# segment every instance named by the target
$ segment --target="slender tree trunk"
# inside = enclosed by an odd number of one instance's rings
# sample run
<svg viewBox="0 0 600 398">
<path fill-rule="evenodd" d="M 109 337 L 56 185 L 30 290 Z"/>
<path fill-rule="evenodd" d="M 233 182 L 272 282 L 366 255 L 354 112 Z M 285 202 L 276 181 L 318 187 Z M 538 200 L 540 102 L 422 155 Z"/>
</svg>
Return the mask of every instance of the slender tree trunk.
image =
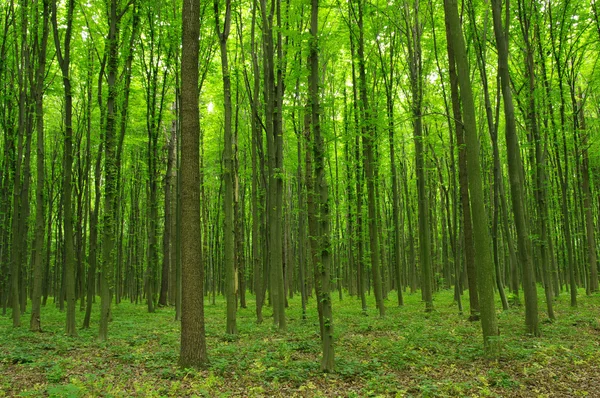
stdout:
<svg viewBox="0 0 600 398">
<path fill-rule="evenodd" d="M 71 36 L 75 4 L 75 0 L 69 0 L 67 4 L 67 26 L 64 35 L 64 44 L 61 46 L 58 28 L 56 2 L 52 6 L 52 19 L 55 45 L 57 49 L 57 56 L 62 74 L 65 96 L 65 124 L 63 172 L 64 176 L 63 189 L 63 224 L 65 240 L 65 267 L 67 306 L 66 332 L 68 336 L 76 336 L 75 313 L 76 298 L 75 293 L 75 273 L 72 212 L 71 200 L 72 194 L 73 133 L 72 118 L 72 99 L 70 69 Z"/>
<path fill-rule="evenodd" d="M 363 132 L 362 136 L 363 150 L 363 157 L 365 176 L 367 187 L 367 206 L 369 223 L 369 239 L 371 266 L 376 302 L 380 317 L 385 317 L 385 308 L 383 300 L 383 292 L 380 263 L 380 257 L 376 209 L 375 185 L 376 181 L 374 148 L 375 136 L 373 116 L 368 100 L 366 80 L 366 70 L 364 50 L 364 44 L 363 1 L 359 0 L 358 7 L 358 20 L 359 38 L 358 42 L 359 86 L 360 98 L 359 105 L 363 119 Z"/>
<path fill-rule="evenodd" d="M 87 278 L 87 297 L 86 308 L 83 325 L 84 330 L 89 328 L 93 301 L 96 295 L 96 280 L 98 256 L 98 224 L 100 208 L 100 203 L 102 195 L 101 187 L 102 154 L 104 147 L 104 142 L 101 140 L 96 157 L 94 172 L 94 207 L 90 211 L 90 235 L 89 239 L 90 243 L 88 258 L 89 267 Z M 103 124 L 105 115 L 102 94 L 102 87 L 103 75 L 106 63 L 106 56 L 101 60 L 98 84 L 98 104 L 100 108 L 100 131 L 103 131 Z M 91 88 L 89 94 L 91 97 Z"/>
<path fill-rule="evenodd" d="M 420 22 L 418 1 L 411 11 L 405 2 L 405 15 L 406 31 L 411 32 L 407 36 L 407 42 L 412 99 L 411 97 L 411 106 L 413 129 L 413 136 L 415 144 L 415 167 L 417 178 L 419 237 L 422 297 L 425 304 L 425 312 L 433 311 L 432 282 L 431 233 L 429 210 L 430 211 L 427 187 L 427 175 L 425 162 L 423 122 L 422 117 L 423 85 L 421 50 L 421 42 L 422 28 Z"/>
<path fill-rule="evenodd" d="M 386 100 L 386 107 L 388 123 L 388 134 L 390 162 L 392 186 L 392 204 L 394 236 L 394 243 L 393 247 L 394 253 L 394 263 L 393 268 L 395 272 L 398 305 L 403 307 L 403 301 L 401 277 L 402 249 L 401 230 L 403 227 L 400 223 L 400 196 L 398 184 L 398 175 L 396 163 L 395 142 L 395 130 L 394 97 L 393 89 L 394 89 L 395 56 L 394 49 L 395 49 L 394 34 L 390 48 L 388 73 L 384 73 Z M 378 45 L 382 67 L 385 72 L 385 64 L 384 59 L 381 53 L 381 46 Z"/>
<path fill-rule="evenodd" d="M 106 111 L 106 121 L 104 141 L 104 162 L 105 166 L 104 189 L 103 245 L 102 266 L 100 283 L 101 305 L 101 310 L 98 339 L 104 342 L 108 336 L 108 324 L 110 315 L 114 280 L 114 261 L 116 257 L 114 253 L 116 226 L 116 215 L 117 179 L 118 173 L 116 161 L 116 101 L 117 93 L 116 80 L 118 57 L 118 34 L 119 30 L 118 19 L 117 0 L 111 0 L 109 4 L 109 22 L 107 67 L 108 79 L 108 93 Z"/>
<path fill-rule="evenodd" d="M 574 254 L 571 220 L 571 215 L 569 209 L 569 177 L 570 179 L 568 152 L 567 151 L 565 125 L 566 125 L 564 92 L 563 83 L 564 78 L 563 61 L 561 57 L 564 44 L 561 42 L 563 38 L 556 38 L 554 25 L 559 22 L 562 27 L 565 23 L 566 14 L 564 12 L 560 21 L 555 21 L 553 17 L 552 9 L 548 9 L 549 23 L 549 31 L 552 43 L 552 50 L 556 67 L 559 91 L 560 102 L 559 106 L 560 126 L 560 130 L 562 133 L 562 142 L 564 162 L 564 171 L 560 156 L 558 135 L 554 120 L 554 114 L 552 104 L 549 100 L 549 108 L 552 124 L 553 142 L 554 146 L 555 158 L 561 191 L 561 209 L 564 233 L 564 242 L 567 250 L 566 264 L 569 277 L 570 303 L 572 307 L 577 307 L 577 294 L 576 265 Z M 544 69 L 541 70 L 544 76 L 544 84 L 547 95 L 550 95 L 550 86 Z M 541 40 L 541 36 L 538 31 L 538 40 Z"/>
<path fill-rule="evenodd" d="M 535 197 L 537 203 L 540 233 L 540 240 L 541 268 L 548 314 L 551 320 L 555 319 L 552 302 L 553 302 L 553 292 L 551 278 L 549 271 L 550 267 L 550 254 L 548 248 L 548 218 L 546 165 L 545 167 L 546 150 L 545 143 L 541 143 L 541 137 L 538 126 L 537 106 L 535 101 L 536 97 L 534 54 L 534 50 L 530 40 L 530 35 L 531 19 L 536 18 L 533 14 L 528 14 L 527 10 L 532 11 L 533 7 L 519 0 L 519 12 L 522 31 L 526 49 L 525 54 L 525 61 L 527 68 L 526 76 L 528 81 L 528 105 L 527 124 L 534 142 L 535 154 L 535 169 L 534 175 L 535 181 Z"/>
<path fill-rule="evenodd" d="M 454 45 L 450 31 L 447 27 L 446 32 L 450 82 L 451 87 L 452 109 L 455 127 L 455 133 L 457 141 L 459 162 L 459 181 L 460 201 L 462 208 L 462 220 L 464 239 L 464 251 L 469 292 L 470 314 L 469 320 L 475 321 L 479 319 L 480 308 L 477 281 L 477 268 L 475 262 L 475 255 L 473 229 L 469 191 L 469 178 L 467 174 L 467 149 L 465 145 L 464 127 L 463 126 L 459 93 L 459 84 L 458 79 Z M 446 23 L 448 25 L 449 14 L 445 13 Z M 459 281 L 461 276 L 457 273 L 456 277 Z"/>
<path fill-rule="evenodd" d="M 221 28 L 219 5 L 219 0 L 214 0 L 214 8 L 216 28 L 220 46 L 224 104 L 224 139 L 223 162 L 224 197 L 223 205 L 224 211 L 223 237 L 225 276 L 227 307 L 227 315 L 226 334 L 237 334 L 236 315 L 237 306 L 236 287 L 235 242 L 234 183 L 234 170 L 233 147 L 231 89 L 231 81 L 228 61 L 227 42 L 229 36 L 231 23 L 231 0 L 226 0 L 224 23 Z"/>
<path fill-rule="evenodd" d="M 589 287 L 590 293 L 598 292 L 598 270 L 596 249 L 596 245 L 593 216 L 593 197 L 591 192 L 590 183 L 589 158 L 588 150 L 589 144 L 588 140 L 589 136 L 585 121 L 583 105 L 583 99 L 580 99 L 581 103 L 579 107 L 581 146 L 582 159 L 581 162 L 583 199 L 583 205 L 585 212 L 585 217 L 586 237 L 588 261 L 590 270 L 589 275 L 590 282 Z"/>
<path fill-rule="evenodd" d="M 531 245 L 528 226 L 523 189 L 524 184 L 523 177 L 523 167 L 517 135 L 508 64 L 508 40 L 502 24 L 502 12 L 500 0 L 492 0 L 492 12 L 494 24 L 494 29 L 499 60 L 499 73 L 504 103 L 505 123 L 505 131 L 510 185 L 513 210 L 515 217 L 515 224 L 517 231 L 519 252 L 523 273 L 523 288 L 525 297 L 526 317 L 527 332 L 537 337 L 540 333 L 539 328 L 537 294 L 534 270 L 531 255 Z"/>
<path fill-rule="evenodd" d="M 12 313 L 13 327 L 21 327 L 20 295 L 21 290 L 20 281 L 23 271 L 23 254 L 25 250 L 22 232 L 25 221 L 22 196 L 24 181 L 27 177 L 24 172 L 25 165 L 24 156 L 24 143 L 27 127 L 27 91 L 25 74 L 29 65 L 29 52 L 27 44 L 28 16 L 28 1 L 20 1 L 21 14 L 20 23 L 21 30 L 20 53 L 19 44 L 15 43 L 16 51 L 15 58 L 18 58 L 17 68 L 18 92 L 18 124 L 16 129 L 17 137 L 16 150 L 12 154 L 17 156 L 14 162 L 12 198 L 11 243 L 11 254 L 10 283 L 11 287 L 10 302 Z M 17 42 L 17 26 L 15 21 L 15 42 Z M 15 5 L 11 4 L 11 8 Z"/>
<path fill-rule="evenodd" d="M 493 339 L 498 333 L 498 329 L 495 308 L 493 286 L 494 265 L 490 250 L 491 246 L 487 214 L 484 206 L 483 183 L 480 168 L 480 146 L 477 135 L 475 109 L 469 71 L 469 66 L 464 39 L 458 13 L 458 8 L 456 0 L 445 0 L 444 5 L 446 20 L 446 25 L 456 56 L 455 60 L 464 114 L 464 133 L 467 150 L 467 170 L 473 219 L 475 258 L 478 268 L 477 277 L 483 335 L 484 339 L 484 347 L 489 354 L 494 354 L 497 348 Z"/>
<path fill-rule="evenodd" d="M 354 142 L 354 155 L 353 153 L 356 175 L 355 179 L 356 199 L 356 238 L 355 240 L 357 248 L 357 282 L 361 303 L 362 313 L 366 314 L 367 308 L 365 292 L 366 290 L 364 255 L 363 228 L 363 186 L 362 182 L 363 176 L 363 170 L 361 166 L 360 155 L 360 137 L 361 125 L 359 122 L 359 105 L 355 62 L 352 62 L 352 81 L 353 93 L 355 137 Z M 355 38 L 351 32 L 350 39 L 352 59 L 354 60 L 355 56 Z"/>
<path fill-rule="evenodd" d="M 310 51 L 310 65 L 309 92 L 311 108 L 311 121 L 315 166 L 314 170 L 315 176 L 315 200 L 318 204 L 318 233 L 319 251 L 316 264 L 312 264 L 319 270 L 315 273 L 320 278 L 314 281 L 318 287 L 317 292 L 317 299 L 322 309 L 320 313 L 322 327 L 321 331 L 322 351 L 321 370 L 325 372 L 333 372 L 334 366 L 333 327 L 332 303 L 330 293 L 330 266 L 331 256 L 329 194 L 329 189 L 325 174 L 325 144 L 321 134 L 319 90 L 319 44 L 318 28 L 319 24 L 318 15 L 319 0 L 311 0 L 311 24 L 310 30 L 311 34 Z"/>
<path fill-rule="evenodd" d="M 33 252 L 34 259 L 33 274 L 32 308 L 30 326 L 30 330 L 35 331 L 41 331 L 41 300 L 42 288 L 44 232 L 45 228 L 45 198 L 44 194 L 45 186 L 45 158 L 44 135 L 44 123 L 43 92 L 44 80 L 46 69 L 46 52 L 49 33 L 49 18 L 50 12 L 49 1 L 45 0 L 43 3 L 42 35 L 37 56 L 38 58 L 38 63 L 36 71 L 35 90 L 37 149 L 36 172 L 36 213 L 35 236 Z"/>
<path fill-rule="evenodd" d="M 262 19 L 264 68 L 264 95 L 269 176 L 268 187 L 268 196 L 269 256 L 270 296 L 273 307 L 274 321 L 280 331 L 286 330 L 284 285 L 283 278 L 282 241 L 283 237 L 282 229 L 283 179 L 283 135 L 280 122 L 283 96 L 283 82 L 281 77 L 282 47 L 281 32 L 277 32 L 277 59 L 275 55 L 273 29 L 274 14 L 278 15 L 276 19 L 277 26 L 281 26 L 281 0 L 271 0 L 275 2 L 268 7 L 266 0 L 260 0 L 260 8 Z"/>
</svg>

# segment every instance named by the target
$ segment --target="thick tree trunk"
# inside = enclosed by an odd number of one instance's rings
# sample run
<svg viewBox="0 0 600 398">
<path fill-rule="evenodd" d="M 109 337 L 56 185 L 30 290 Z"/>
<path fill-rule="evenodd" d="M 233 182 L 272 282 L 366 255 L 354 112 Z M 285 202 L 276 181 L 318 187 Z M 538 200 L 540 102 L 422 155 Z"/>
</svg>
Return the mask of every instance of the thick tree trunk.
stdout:
<svg viewBox="0 0 600 398">
<path fill-rule="evenodd" d="M 181 174 L 181 211 L 182 297 L 180 367 L 202 367 L 207 363 L 204 318 L 204 267 L 202 261 L 202 243 L 201 239 L 199 165 L 200 167 L 199 140 L 200 127 L 199 122 L 198 89 L 198 68 L 201 7 L 199 0 L 184 0 L 182 14 L 183 33 L 182 38 L 182 62 L 181 67 L 182 77 L 181 110 L 182 141 Z"/>
</svg>

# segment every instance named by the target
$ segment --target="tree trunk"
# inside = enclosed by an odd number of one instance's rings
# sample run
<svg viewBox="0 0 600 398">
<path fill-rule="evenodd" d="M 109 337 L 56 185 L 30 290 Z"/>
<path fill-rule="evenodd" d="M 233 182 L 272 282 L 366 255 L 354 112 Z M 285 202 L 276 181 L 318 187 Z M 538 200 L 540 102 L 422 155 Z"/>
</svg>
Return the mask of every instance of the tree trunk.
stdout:
<svg viewBox="0 0 600 398">
<path fill-rule="evenodd" d="M 469 293 L 470 315 L 469 319 L 473 321 L 478 320 L 480 311 L 477 278 L 477 268 L 475 262 L 475 255 L 473 229 L 469 191 L 469 178 L 467 174 L 467 149 L 465 146 L 464 126 L 462 120 L 458 77 L 456 69 L 455 50 L 450 30 L 446 29 L 447 46 L 448 56 L 453 118 L 454 118 L 456 140 L 458 148 L 460 205 L 462 206 L 462 219 L 464 242 L 464 252 Z M 449 14 L 446 12 L 446 25 L 448 22 Z M 457 273 L 457 281 L 462 277 Z"/>
<path fill-rule="evenodd" d="M 182 146 L 181 169 L 181 187 L 182 193 L 181 202 L 182 214 L 181 218 L 182 288 L 181 344 L 179 364 L 183 367 L 203 367 L 207 362 L 204 319 L 204 283 L 204 266 L 202 260 L 202 248 L 200 214 L 199 135 L 200 131 L 198 97 L 199 44 L 200 30 L 201 6 L 199 0 L 184 0 L 182 14 L 182 59 L 181 63 L 182 81 L 181 106 Z"/>
<path fill-rule="evenodd" d="M 582 175 L 583 205 L 585 212 L 585 218 L 586 236 L 588 261 L 590 270 L 589 275 L 590 282 L 589 287 L 590 293 L 598 292 L 598 272 L 595 235 L 593 216 L 593 199 L 590 187 L 589 157 L 588 153 L 589 141 L 588 143 L 589 135 L 587 132 L 584 115 L 583 104 L 583 98 L 581 98 L 579 109 L 580 124 L 579 126 L 581 130 L 577 133 L 581 135 L 581 148 L 582 158 L 581 169 Z"/>
<path fill-rule="evenodd" d="M 62 74 L 65 96 L 65 125 L 63 174 L 64 172 L 63 191 L 63 224 L 65 240 L 65 267 L 67 306 L 66 332 L 68 336 L 76 336 L 75 313 L 76 298 L 75 293 L 75 273 L 72 212 L 71 200 L 72 192 L 72 174 L 73 152 L 72 145 L 73 137 L 72 114 L 72 99 L 70 69 L 70 47 L 75 1 L 69 0 L 67 4 L 67 13 L 66 30 L 64 36 L 64 44 L 61 48 L 58 28 L 56 2 L 52 6 L 52 19 L 55 45 L 57 50 L 57 56 Z"/>
<path fill-rule="evenodd" d="M 523 179 L 522 162 L 517 134 L 508 66 L 508 40 L 502 25 L 501 4 L 499 0 L 492 0 L 492 12 L 499 62 L 499 74 L 504 103 L 505 123 L 505 133 L 512 204 L 518 238 L 519 256 L 521 260 L 523 275 L 523 287 L 525 299 L 527 332 L 537 337 L 540 333 L 539 328 L 537 294 L 534 270 L 531 255 L 531 246 L 523 189 L 524 183 Z"/>
<path fill-rule="evenodd" d="M 541 256 L 541 268 L 548 314 L 551 320 L 555 319 L 552 302 L 553 302 L 553 292 L 551 278 L 549 271 L 550 267 L 550 253 L 548 249 L 548 217 L 547 194 L 547 184 L 545 160 L 546 156 L 546 150 L 545 143 L 541 143 L 541 137 L 538 126 L 537 106 L 535 100 L 536 96 L 535 77 L 534 50 L 530 41 L 530 36 L 531 18 L 537 18 L 533 15 L 528 15 L 526 9 L 535 9 L 519 0 L 519 11 L 522 31 L 526 49 L 525 54 L 526 74 L 528 85 L 528 103 L 527 126 L 531 133 L 530 135 L 534 142 L 535 154 L 534 176 L 535 180 L 535 195 L 538 211 L 540 235 L 539 247 Z"/>
<path fill-rule="evenodd" d="M 118 36 L 119 28 L 117 14 L 117 0 L 110 0 L 108 13 L 109 19 L 107 68 L 108 76 L 108 93 L 106 109 L 106 121 L 104 143 L 104 160 L 105 166 L 104 193 L 103 242 L 102 269 L 100 283 L 101 305 L 101 311 L 99 327 L 99 340 L 104 342 L 107 338 L 114 279 L 114 263 L 115 257 L 114 253 L 117 211 L 116 205 L 117 189 L 116 138 L 116 103 L 117 93 L 116 80 L 118 57 Z"/>
<path fill-rule="evenodd" d="M 363 130 L 362 134 L 363 154 L 363 159 L 367 189 L 367 206 L 369 223 L 369 239 L 371 266 L 376 302 L 380 317 L 385 317 L 385 308 L 383 300 L 383 292 L 380 265 L 380 257 L 376 210 L 375 183 L 376 183 L 374 149 L 375 136 L 373 116 L 368 100 L 366 80 L 366 70 L 364 50 L 363 0 L 360 0 L 358 6 L 358 26 L 359 32 L 358 51 L 359 73 L 359 84 L 360 100 L 359 105 L 363 119 Z"/>
<path fill-rule="evenodd" d="M 227 311 L 226 334 L 237 334 L 236 315 L 237 306 L 236 289 L 235 239 L 234 188 L 234 171 L 232 121 L 231 86 L 227 49 L 227 44 L 231 23 L 231 1 L 227 0 L 223 27 L 221 27 L 219 8 L 219 0 L 214 0 L 214 8 L 216 29 L 219 40 L 221 57 L 221 65 L 223 84 L 224 108 L 224 137 L 223 164 L 224 198 L 223 202 L 224 210 L 223 241 Z"/>
<path fill-rule="evenodd" d="M 477 128 L 474 103 L 469 71 L 469 66 L 464 39 L 458 13 L 458 8 L 456 0 L 445 0 L 444 5 L 446 20 L 446 25 L 456 56 L 456 67 L 458 74 L 458 80 L 464 112 L 464 133 L 467 150 L 467 170 L 473 218 L 475 260 L 478 267 L 477 277 L 483 335 L 484 339 L 484 347 L 487 353 L 494 354 L 497 348 L 493 338 L 498 335 L 498 329 L 495 308 L 493 286 L 494 265 L 490 250 L 491 245 L 488 227 L 488 218 L 484 205 L 483 182 L 480 169 L 480 146 L 477 135 Z"/>
<path fill-rule="evenodd" d="M 405 2 L 405 15 L 406 31 L 411 32 L 407 36 L 407 43 L 411 88 L 411 105 L 414 144 L 415 148 L 415 167 L 417 179 L 419 235 L 422 298 L 425 303 L 425 312 L 433 311 L 432 283 L 431 230 L 429 213 L 430 209 L 427 188 L 427 174 L 425 162 L 423 125 L 422 116 L 423 86 L 421 50 L 421 41 L 422 29 L 418 12 L 418 1 L 411 11 Z"/>
<path fill-rule="evenodd" d="M 315 192 L 308 194 L 313 194 L 318 205 L 318 234 L 319 252 L 317 256 L 317 263 L 313 264 L 318 271 L 314 273 L 320 277 L 315 282 L 318 287 L 317 292 L 317 300 L 321 307 L 320 315 L 322 327 L 321 331 L 322 351 L 321 370 L 325 372 L 333 372 L 334 366 L 333 329 L 332 305 L 330 293 L 330 266 L 331 256 L 329 196 L 329 190 L 325 175 L 325 146 L 321 131 L 320 119 L 319 86 L 319 59 L 318 14 L 319 0 L 311 0 L 311 23 L 310 28 L 311 36 L 309 57 L 310 61 L 309 93 L 311 108 L 311 122 L 313 141 L 315 185 Z"/>
<path fill-rule="evenodd" d="M 34 259 L 33 274 L 32 308 L 30 326 L 30 330 L 35 331 L 41 331 L 41 302 L 42 288 L 44 232 L 45 228 L 45 198 L 44 194 L 45 184 L 45 165 L 43 93 L 44 79 L 46 71 L 46 54 L 49 32 L 49 17 L 50 13 L 49 4 L 49 0 L 44 0 L 43 7 L 42 36 L 37 56 L 38 58 L 38 64 L 36 70 L 35 93 L 37 145 L 36 182 L 36 213 L 35 236 L 33 252 Z"/>
</svg>

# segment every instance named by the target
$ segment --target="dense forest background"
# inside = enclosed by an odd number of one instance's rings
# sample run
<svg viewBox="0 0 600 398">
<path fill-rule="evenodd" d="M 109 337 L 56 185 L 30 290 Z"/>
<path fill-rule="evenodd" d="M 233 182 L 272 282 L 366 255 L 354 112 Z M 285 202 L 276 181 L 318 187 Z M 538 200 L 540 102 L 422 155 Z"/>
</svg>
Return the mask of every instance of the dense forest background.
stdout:
<svg viewBox="0 0 600 398">
<path fill-rule="evenodd" d="M 485 353 L 493 357 L 503 350 L 498 341 L 498 312 L 523 305 L 523 334 L 541 336 L 540 319 L 557 319 L 553 306 L 563 294 L 575 308 L 583 296 L 598 292 L 596 225 L 600 222 L 599 89 L 600 21 L 596 2 L 520 0 L 368 1 L 231 0 L 199 1 L 119 0 L 95 1 L 5 0 L 0 6 L 0 306 L 16 328 L 29 321 L 31 331 L 43 331 L 45 308 L 53 304 L 66 313 L 66 335 L 74 336 L 97 322 L 99 340 L 110 339 L 114 307 L 125 301 L 144 304 L 150 314 L 162 307 L 174 307 L 176 320 L 182 320 L 180 364 L 193 367 L 206 365 L 204 305 L 225 298 L 221 307 L 228 337 L 238 334 L 237 313 L 251 305 L 257 323 L 272 315 L 276 330 L 286 332 L 290 302 L 300 308 L 303 320 L 314 306 L 318 312 L 323 371 L 334 371 L 336 303 L 351 297 L 355 315 L 368 314 L 372 305 L 382 319 L 389 307 L 404 306 L 405 296 L 419 295 L 425 313 L 437 311 L 436 297 L 451 292 L 453 311 L 480 322 Z"/>
</svg>

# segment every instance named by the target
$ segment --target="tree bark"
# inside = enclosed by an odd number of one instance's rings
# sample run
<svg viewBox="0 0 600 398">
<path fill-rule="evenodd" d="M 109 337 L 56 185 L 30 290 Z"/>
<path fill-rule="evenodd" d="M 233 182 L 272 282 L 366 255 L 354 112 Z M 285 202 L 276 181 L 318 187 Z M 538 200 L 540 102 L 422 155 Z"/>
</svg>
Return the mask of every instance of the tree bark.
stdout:
<svg viewBox="0 0 600 398">
<path fill-rule="evenodd" d="M 62 74 L 65 97 L 65 125 L 63 174 L 64 172 L 63 191 L 63 222 L 65 245 L 65 265 L 67 309 L 66 332 L 68 336 L 76 336 L 75 313 L 76 298 L 75 293 L 75 256 L 73 240 L 73 228 L 71 198 L 72 194 L 73 133 L 72 118 L 72 95 L 70 69 L 71 34 L 72 30 L 75 0 L 69 0 L 67 4 L 67 13 L 66 30 L 64 36 L 64 43 L 61 47 L 58 29 L 56 0 L 52 6 L 52 19 L 55 45 L 57 50 L 57 56 Z"/>
<path fill-rule="evenodd" d="M 383 300 L 383 293 L 380 262 L 380 257 L 376 210 L 375 184 L 376 182 L 374 148 L 375 136 L 373 116 L 368 100 L 366 80 L 366 70 L 364 50 L 364 22 L 363 24 L 364 5 L 363 0 L 359 0 L 358 5 L 358 27 L 359 31 L 358 50 L 359 76 L 358 80 L 360 97 L 359 105 L 363 122 L 362 140 L 363 148 L 363 159 L 367 189 L 367 203 L 370 255 L 375 297 L 380 317 L 385 317 L 385 308 Z"/>
<path fill-rule="evenodd" d="M 223 243 L 227 308 L 226 313 L 226 334 L 237 334 L 236 315 L 237 306 L 236 289 L 235 239 L 234 188 L 234 169 L 232 123 L 231 84 L 227 48 L 227 41 L 229 36 L 231 23 L 231 0 L 226 0 L 225 15 L 222 29 L 221 27 L 219 7 L 219 0 L 214 0 L 215 24 L 220 46 L 224 104 L 224 136 L 223 165 L 224 197 L 223 204 L 224 210 Z"/>
<path fill-rule="evenodd" d="M 446 26 L 455 51 L 458 80 L 464 113 L 464 128 L 465 142 L 467 149 L 467 169 L 473 219 L 475 258 L 478 268 L 477 277 L 484 345 L 487 354 L 495 354 L 497 347 L 493 339 L 498 334 L 497 317 L 496 319 L 493 286 L 494 265 L 490 250 L 491 246 L 487 215 L 484 205 L 483 182 L 480 169 L 480 146 L 477 135 L 477 128 L 473 95 L 469 71 L 469 66 L 464 39 L 458 13 L 458 8 L 456 0 L 445 0 L 444 5 L 446 20 Z"/>
<path fill-rule="evenodd" d="M 319 0 L 311 0 L 311 23 L 310 28 L 311 36 L 309 57 L 310 61 L 309 93 L 311 108 L 311 122 L 313 141 L 315 185 L 314 199 L 318 204 L 318 232 L 319 252 L 317 258 L 317 263 L 313 264 L 316 268 L 319 279 L 315 281 L 317 287 L 317 300 L 321 307 L 320 315 L 322 327 L 321 331 L 322 351 L 321 370 L 325 372 L 333 372 L 334 366 L 333 325 L 332 304 L 330 292 L 330 268 L 331 255 L 329 200 L 329 189 L 325 174 L 325 146 L 321 131 L 320 119 L 319 60 L 318 12 Z"/>
<path fill-rule="evenodd" d="M 512 204 L 518 238 L 518 245 L 523 274 L 523 287 L 525 299 L 527 332 L 535 336 L 540 334 L 539 327 L 537 293 L 534 270 L 531 255 L 531 245 L 523 190 L 524 184 L 522 170 L 523 166 L 517 134 L 508 65 L 508 40 L 502 24 L 502 12 L 500 0 L 492 0 L 492 12 L 499 62 L 499 74 L 504 103 L 505 123 L 505 133 Z"/>
<path fill-rule="evenodd" d="M 30 330 L 35 331 L 41 331 L 41 301 L 43 277 L 43 252 L 45 232 L 45 198 L 44 194 L 45 186 L 45 158 L 44 135 L 44 121 L 43 92 L 44 80 L 46 69 L 46 54 L 49 32 L 49 19 L 50 13 L 49 0 L 43 0 L 42 35 L 38 50 L 37 59 L 38 64 L 36 69 L 35 92 L 37 147 L 36 174 L 36 213 L 35 236 L 33 252 L 33 277 L 32 308 L 30 324 Z"/>
<path fill-rule="evenodd" d="M 181 203 L 182 215 L 181 219 L 182 289 L 181 342 L 179 365 L 183 367 L 203 367 L 207 361 L 205 336 L 203 292 L 204 288 L 204 268 L 202 256 L 200 213 L 200 172 L 199 135 L 200 131 L 199 118 L 198 94 L 199 47 L 201 8 L 200 0 L 184 0 L 182 14 L 182 78 L 181 109 L 182 142 L 181 173 Z"/>
</svg>

